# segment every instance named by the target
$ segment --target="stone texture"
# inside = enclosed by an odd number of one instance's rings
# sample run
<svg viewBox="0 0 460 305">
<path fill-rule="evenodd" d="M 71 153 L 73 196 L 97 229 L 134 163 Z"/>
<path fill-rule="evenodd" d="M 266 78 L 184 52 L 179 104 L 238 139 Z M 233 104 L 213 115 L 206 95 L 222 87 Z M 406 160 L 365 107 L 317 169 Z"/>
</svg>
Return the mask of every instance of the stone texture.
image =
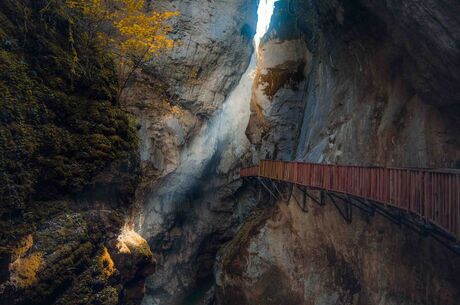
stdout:
<svg viewBox="0 0 460 305">
<path fill-rule="evenodd" d="M 217 274 L 217 304 L 229 305 L 260 304 L 307 304 L 330 305 L 341 304 L 366 305 L 437 304 L 450 305 L 456 304 L 460 295 L 458 274 L 460 266 L 460 258 L 448 249 L 441 246 L 431 238 L 424 237 L 404 227 L 399 227 L 379 215 L 369 217 L 359 210 L 353 209 L 353 221 L 350 225 L 340 215 L 328 199 L 325 207 L 320 207 L 309 199 L 307 203 L 307 212 L 303 211 L 293 197 L 288 204 L 279 201 L 276 206 L 256 215 L 252 220 L 247 222 L 236 236 L 237 244 L 234 255 L 228 255 L 235 240 L 221 250 Z M 301 201 L 302 193 L 295 190 L 294 195 Z M 240 232 L 251 232 L 246 234 Z"/>
<path fill-rule="evenodd" d="M 251 102 L 251 116 L 246 133 L 257 153 L 252 158 L 252 163 L 258 163 L 258 159 L 271 159 L 276 158 L 286 160 L 291 160 L 295 152 L 298 136 L 297 132 L 299 123 L 302 119 L 304 94 L 307 84 L 304 75 L 311 61 L 311 53 L 307 50 L 305 42 L 299 39 L 289 40 L 282 40 L 274 39 L 263 43 L 259 48 L 259 58 Z"/>
<path fill-rule="evenodd" d="M 161 55 L 157 58 L 145 69 L 148 74 L 155 76 L 157 81 L 162 80 L 168 85 L 167 91 L 173 97 L 174 103 L 181 104 L 195 114 L 208 116 L 221 106 L 229 92 L 236 85 L 247 66 L 252 52 L 252 38 L 255 33 L 256 11 L 256 1 L 183 1 L 158 1 L 152 2 L 152 8 L 159 10 L 172 10 L 179 11 L 181 15 L 173 23 L 174 32 L 171 37 L 178 41 L 178 45 L 169 52 Z"/>
<path fill-rule="evenodd" d="M 253 162 L 267 158 L 329 163 L 413 167 L 457 167 L 460 156 L 458 90 L 453 83 L 458 83 L 459 49 L 459 5 L 451 1 L 334 1 L 330 0 L 286 1 L 280 0 L 277 5 L 271 29 L 261 46 L 261 61 L 251 103 L 251 118 L 246 132 L 256 152 L 252 157 Z M 216 304 L 351 304 L 355 305 L 412 304 L 456 304 L 460 293 L 458 277 L 459 258 L 433 239 L 415 233 L 380 216 L 371 217 L 354 210 L 352 224 L 347 224 L 329 201 L 325 207 L 318 207 L 309 201 L 307 212 L 302 211 L 291 196 L 289 203 L 277 202 L 275 208 L 267 201 L 259 203 L 266 209 L 249 218 L 230 242 L 220 250 L 216 270 Z M 294 191 L 297 200 L 302 200 L 301 192 Z M 257 185 L 245 184 L 249 188 Z"/>
<path fill-rule="evenodd" d="M 420 78 L 427 75 L 419 72 L 413 62 L 424 61 L 430 75 L 459 66 L 452 57 L 458 59 L 459 49 L 451 46 L 446 52 L 437 48 L 446 48 L 446 42 L 437 44 L 436 51 L 437 56 L 425 54 L 418 44 L 440 39 L 449 41 L 448 45 L 453 46 L 458 42 L 456 19 L 450 17 L 450 12 L 445 14 L 445 19 L 438 17 L 444 9 L 443 4 L 432 2 L 429 11 L 420 2 L 401 5 L 392 2 L 383 7 L 375 2 L 344 1 L 280 1 L 272 29 L 263 48 L 267 50 L 265 55 L 283 53 L 278 49 L 272 51 L 270 45 L 283 43 L 286 55 L 292 53 L 291 43 L 306 44 L 304 81 L 300 76 L 296 82 L 301 89 L 295 91 L 297 103 L 280 108 L 294 98 L 283 97 L 283 91 L 294 86 L 292 82 L 280 88 L 272 96 L 270 106 L 265 105 L 260 96 L 253 100 L 253 118 L 259 113 L 254 109 L 280 109 L 276 113 L 267 113 L 250 122 L 250 127 L 258 121 L 269 121 L 288 113 L 282 121 L 293 125 L 289 134 L 296 134 L 298 144 L 295 148 L 281 149 L 275 154 L 269 153 L 270 157 L 286 159 L 286 153 L 299 160 L 353 164 L 364 164 L 423 167 L 454 167 L 459 158 L 460 148 L 456 131 L 459 127 L 457 117 L 459 113 L 456 103 L 447 101 L 442 94 L 434 93 L 440 90 L 449 95 L 455 93 L 450 84 L 459 76 L 445 71 L 450 80 L 441 84 L 434 82 L 420 89 L 417 84 L 425 82 L 408 76 L 412 73 Z M 249 138 L 253 138 L 253 144 L 260 148 L 262 158 L 267 156 L 266 150 L 272 151 L 276 141 L 268 140 L 264 142 L 250 134 L 260 132 L 259 128 L 248 128 Z M 408 17 L 405 22 L 390 22 L 395 15 L 402 14 L 406 16 L 411 9 L 417 11 L 419 16 Z M 287 134 L 279 127 L 267 134 L 278 140 Z M 446 37 L 433 35 L 433 31 L 421 29 L 442 27 Z M 447 60 L 452 59 L 448 67 L 438 62 L 445 55 Z M 299 109 L 303 109 L 302 119 L 296 120 L 289 116 L 298 115 Z M 417 49 L 420 53 L 407 51 Z M 433 101 L 434 94 L 438 100 Z"/>
<path fill-rule="evenodd" d="M 249 63 L 252 51 L 252 38 L 255 31 L 257 1 L 239 1 L 225 2 L 180 0 L 182 1 L 155 1 L 151 3 L 151 9 L 160 10 L 171 10 L 180 12 L 180 16 L 171 21 L 174 31 L 170 37 L 178 42 L 173 49 L 157 56 L 138 73 L 132 83 L 125 91 L 122 98 L 126 107 L 139 121 L 139 132 L 143 173 L 142 186 L 138 196 L 141 205 L 145 195 L 154 187 L 156 180 L 174 171 L 181 163 L 181 154 L 205 125 L 217 109 L 221 109 L 226 97 L 237 84 Z"/>
<path fill-rule="evenodd" d="M 176 47 L 148 63 L 124 93 L 123 100 L 126 107 L 138 120 L 141 152 L 142 178 L 136 196 L 140 216 L 136 224 L 151 246 L 158 262 L 155 274 L 148 280 L 144 304 L 177 304 L 195 302 L 206 303 L 213 298 L 213 264 L 215 255 L 220 245 L 229 238 L 251 206 L 251 195 L 238 203 L 233 194 L 242 184 L 236 180 L 235 163 L 244 153 L 245 149 L 236 141 L 228 141 L 222 137 L 204 136 L 207 132 L 220 131 L 213 117 L 222 114 L 224 102 L 248 67 L 253 49 L 252 40 L 255 30 L 257 0 L 221 1 L 182 1 L 151 1 L 151 9 L 179 11 L 181 15 L 172 21 L 173 30 L 172 37 L 179 42 Z M 244 127 L 237 131 L 244 135 Z"/>
<path fill-rule="evenodd" d="M 336 0 L 278 1 L 272 27 L 260 47 L 260 53 L 251 102 L 251 116 L 246 134 L 252 145 L 252 156 L 247 155 L 245 137 L 215 143 L 201 134 L 214 129 L 212 116 L 220 116 L 224 102 L 249 64 L 255 16 L 255 1 L 184 1 L 155 1 L 151 7 L 178 11 L 182 14 L 174 23 L 174 36 L 182 41 L 177 48 L 155 59 L 140 73 L 124 95 L 125 106 L 139 119 L 143 176 L 137 195 L 138 204 L 143 207 L 139 223 L 155 253 L 158 264 L 157 272 L 148 280 L 144 304 L 408 304 L 454 304 L 459 295 L 457 278 L 458 260 L 437 243 L 397 227 L 382 218 L 355 217 L 351 225 L 345 224 L 331 205 L 301 213 L 292 200 L 288 207 L 279 202 L 274 209 L 261 195 L 262 190 L 236 180 L 237 163 L 248 164 L 264 158 L 365 165 L 453 167 L 460 160 L 458 136 L 458 91 L 456 87 L 458 60 L 458 5 L 446 0 L 454 8 L 448 11 L 442 1 L 396 3 L 396 1 Z M 248 219 L 249 211 L 259 204 L 260 208 Z M 209 158 L 193 159 L 201 153 Z M 215 255 L 221 249 L 216 266 Z M 184 163 L 191 156 L 194 162 Z"/>
<path fill-rule="evenodd" d="M 460 7 L 455 1 L 438 1 L 434 0 L 426 1 L 407 1 L 403 2 L 393 1 L 371 1 L 362 1 L 363 5 L 382 20 L 385 24 L 389 33 L 397 45 L 404 48 L 411 60 L 407 60 L 404 64 L 403 72 L 419 95 L 426 101 L 439 106 L 458 105 L 460 101 L 460 92 L 457 85 L 460 79 L 457 68 L 460 64 L 460 48 L 458 44 L 460 37 L 459 19 Z"/>
<path fill-rule="evenodd" d="M 148 269 L 152 265 L 151 256 L 135 252 L 120 254 L 115 245 L 119 231 L 123 224 L 123 219 L 120 214 L 112 210 L 73 211 L 63 202 L 53 202 L 54 206 L 60 207 L 60 211 L 47 217 L 31 234 L 18 243 L 17 247 L 10 252 L 8 277 L 0 285 L 0 303 L 5 304 L 118 304 L 124 303 L 133 305 L 135 298 L 127 299 L 122 297 L 128 293 L 135 283 L 143 289 L 144 279 L 154 271 Z"/>
</svg>

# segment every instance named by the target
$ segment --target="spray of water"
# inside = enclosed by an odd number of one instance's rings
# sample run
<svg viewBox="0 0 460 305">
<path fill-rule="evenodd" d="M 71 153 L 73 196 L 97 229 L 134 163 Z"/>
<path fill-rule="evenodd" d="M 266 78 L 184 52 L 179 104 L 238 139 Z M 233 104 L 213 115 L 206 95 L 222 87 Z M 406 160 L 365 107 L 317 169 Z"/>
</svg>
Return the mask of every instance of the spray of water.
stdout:
<svg viewBox="0 0 460 305">
<path fill-rule="evenodd" d="M 225 151 L 225 158 L 230 159 L 229 163 L 236 162 L 243 155 L 249 144 L 245 134 L 245 130 L 249 120 L 250 112 L 249 105 L 251 97 L 253 78 L 257 62 L 256 51 L 251 58 L 249 66 L 241 78 L 239 83 L 226 100 L 222 108 L 210 121 L 205 124 L 189 146 L 182 152 L 180 165 L 175 172 L 164 179 L 161 186 L 150 199 L 144 209 L 144 229 L 153 232 L 160 228 L 163 219 L 157 216 L 166 214 L 176 209 L 175 205 L 183 202 L 188 193 L 205 178 L 210 165 L 213 159 L 221 160 L 221 153 Z M 260 0 L 258 11 L 258 20 L 256 33 L 254 39 L 255 50 L 257 50 L 261 39 L 268 29 L 276 0 Z M 220 169 L 223 173 L 226 169 Z"/>
</svg>

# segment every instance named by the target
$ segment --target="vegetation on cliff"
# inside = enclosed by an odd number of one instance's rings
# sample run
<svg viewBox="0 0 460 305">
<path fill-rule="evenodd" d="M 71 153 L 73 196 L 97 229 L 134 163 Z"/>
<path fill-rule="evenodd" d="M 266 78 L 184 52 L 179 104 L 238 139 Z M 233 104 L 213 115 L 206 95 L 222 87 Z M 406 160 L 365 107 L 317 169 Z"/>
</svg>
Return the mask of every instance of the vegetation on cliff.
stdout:
<svg viewBox="0 0 460 305">
<path fill-rule="evenodd" d="M 171 18 L 180 14 L 175 11 L 158 12 L 146 9 L 148 6 L 145 0 L 66 0 L 66 6 L 73 9 L 72 14 L 77 16 L 72 21 L 78 23 L 84 28 L 94 41 L 98 41 L 100 46 L 114 59 L 118 78 L 118 98 L 126 87 L 134 72 L 162 51 L 173 47 L 174 41 L 167 36 L 173 28 L 166 22 Z"/>
<path fill-rule="evenodd" d="M 135 166 L 137 142 L 135 132 L 129 117 L 119 106 L 116 99 L 117 80 L 112 58 L 102 51 L 96 42 L 92 40 L 87 32 L 81 30 L 77 23 L 71 22 L 68 12 L 59 1 L 50 2 L 45 0 L 31 1 L 24 0 L 18 1 L 2 1 L 0 13 L 0 106 L 2 110 L 0 117 L 0 197 L 3 209 L 14 210 L 23 209 L 26 201 L 53 199 L 81 191 L 97 173 L 115 163 L 120 170 L 131 171 Z"/>
<path fill-rule="evenodd" d="M 141 268 L 154 268 L 153 257 L 146 241 L 135 235 L 135 245 L 131 235 L 125 241 L 131 252 L 122 254 L 117 247 L 117 237 L 124 222 L 123 214 L 132 200 L 138 179 L 138 143 L 134 120 L 121 106 L 120 93 L 127 84 L 132 73 L 162 49 L 172 47 L 173 43 L 166 36 L 171 29 L 164 21 L 178 14 L 172 12 L 160 13 L 148 10 L 144 0 L 81 0 L 5 0 L 0 2 L 0 146 L 0 304 L 119 304 L 131 288 L 134 292 L 149 273 Z"/>
</svg>

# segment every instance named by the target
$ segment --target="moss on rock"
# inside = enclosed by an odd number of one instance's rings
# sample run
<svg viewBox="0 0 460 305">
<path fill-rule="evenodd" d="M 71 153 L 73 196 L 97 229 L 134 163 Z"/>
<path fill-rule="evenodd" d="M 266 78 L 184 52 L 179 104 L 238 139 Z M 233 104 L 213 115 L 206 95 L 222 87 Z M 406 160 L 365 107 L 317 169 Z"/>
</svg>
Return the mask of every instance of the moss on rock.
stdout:
<svg viewBox="0 0 460 305">
<path fill-rule="evenodd" d="M 101 255 L 110 240 L 115 240 L 123 223 L 122 211 L 130 201 L 137 185 L 139 164 L 137 150 L 138 144 L 134 121 L 119 104 L 116 97 L 117 78 L 112 60 L 89 34 L 82 21 L 70 17 L 71 12 L 64 6 L 64 1 L 32 0 L 2 0 L 0 6 L 0 131 L 0 264 L 8 270 L 0 274 L 0 304 L 116 304 L 123 288 L 122 278 L 114 266 L 108 275 L 106 265 L 100 263 Z M 119 210 L 91 211 L 91 203 L 96 202 Z M 113 207 L 111 199 L 116 200 Z"/>
<path fill-rule="evenodd" d="M 0 93 L 0 106 L 3 110 L 0 114 L 0 197 L 2 204 L 2 214 L 21 209 L 31 200 L 49 200 L 80 192 L 96 174 L 113 165 L 120 171 L 134 171 L 137 166 L 136 154 L 137 140 L 131 119 L 116 101 L 116 76 L 111 58 L 106 55 L 78 24 L 72 24 L 60 1 L 50 2 L 46 1 L 4 0 L 0 6 Z M 70 28 L 74 37 L 69 41 Z M 75 53 L 78 57 L 75 63 Z"/>
</svg>

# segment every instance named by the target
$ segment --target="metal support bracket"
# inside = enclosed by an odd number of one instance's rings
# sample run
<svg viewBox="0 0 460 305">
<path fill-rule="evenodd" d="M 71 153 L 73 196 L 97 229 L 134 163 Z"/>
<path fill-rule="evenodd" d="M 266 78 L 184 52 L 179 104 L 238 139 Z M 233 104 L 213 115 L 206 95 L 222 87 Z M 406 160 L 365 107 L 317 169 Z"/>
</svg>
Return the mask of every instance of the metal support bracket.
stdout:
<svg viewBox="0 0 460 305">
<path fill-rule="evenodd" d="M 257 181 L 265 188 L 274 199 L 289 202 L 290 198 L 294 199 L 299 207 L 302 211 L 308 213 L 308 202 L 307 197 L 320 206 L 325 206 L 327 196 L 339 212 L 346 222 L 351 223 L 353 207 L 356 207 L 366 213 L 368 220 L 377 214 L 384 217 L 400 227 L 405 227 L 419 234 L 424 237 L 430 237 L 437 241 L 458 255 L 460 255 L 460 243 L 450 234 L 422 218 L 413 217 L 407 213 L 407 211 L 396 208 L 384 203 L 341 193 L 330 192 L 320 189 L 312 189 L 320 191 L 319 198 L 310 193 L 311 188 L 305 186 L 295 185 L 302 193 L 302 201 L 299 201 L 294 192 L 292 187 L 286 199 L 275 181 L 268 179 L 273 187 L 271 187 L 265 183 L 262 177 L 256 177 Z M 340 198 L 343 204 L 337 202 Z"/>
<path fill-rule="evenodd" d="M 291 193 L 292 199 L 293 197 L 298 206 L 304 213 L 308 213 L 308 209 L 305 198 L 305 196 L 303 193 L 303 198 L 302 203 L 300 203 L 294 193 L 294 192 Z"/>
<path fill-rule="evenodd" d="M 339 212 L 346 222 L 351 223 L 352 221 L 352 210 L 350 205 L 347 201 L 340 197 L 332 193 L 327 192 L 328 197 L 329 197 L 333 204 Z M 335 198 L 337 198 L 341 200 L 345 203 L 345 211 L 342 209 L 336 201 Z"/>
<path fill-rule="evenodd" d="M 306 187 L 303 191 L 299 186 L 299 191 L 300 189 L 303 193 L 305 198 L 305 196 L 306 196 L 316 203 L 320 206 L 324 206 L 325 202 L 326 201 L 323 201 L 320 197 L 320 200 L 319 200 L 311 195 L 311 194 L 308 193 L 308 189 Z"/>
<path fill-rule="evenodd" d="M 259 182 L 263 185 L 261 186 L 265 186 L 264 187 L 277 201 L 278 199 L 277 197 L 270 189 L 263 181 L 263 178 L 262 180 L 259 176 L 258 178 Z"/>
<path fill-rule="evenodd" d="M 285 202 L 289 202 L 289 196 L 286 200 L 283 195 L 279 189 L 274 181 L 270 180 L 271 182 L 278 194 L 280 199 Z"/>
</svg>

